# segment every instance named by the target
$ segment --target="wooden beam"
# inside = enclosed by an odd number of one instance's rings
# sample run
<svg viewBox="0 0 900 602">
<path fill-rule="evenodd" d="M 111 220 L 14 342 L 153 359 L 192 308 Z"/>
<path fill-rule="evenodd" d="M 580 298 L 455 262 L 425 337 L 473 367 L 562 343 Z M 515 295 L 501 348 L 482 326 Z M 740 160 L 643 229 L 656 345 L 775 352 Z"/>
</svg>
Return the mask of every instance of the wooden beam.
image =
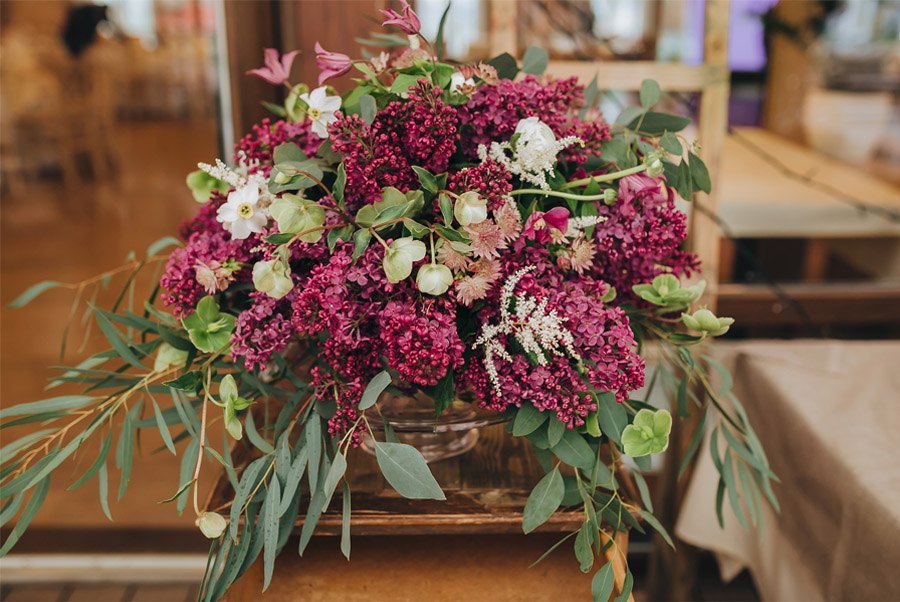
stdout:
<svg viewBox="0 0 900 602">
<path fill-rule="evenodd" d="M 517 19 L 518 15 L 518 0 L 490 0 L 488 7 L 488 39 L 490 56 L 496 56 L 503 53 L 508 53 L 517 57 L 518 51 Z"/>
<path fill-rule="evenodd" d="M 781 295 L 767 285 L 724 284 L 719 287 L 720 314 L 735 317 L 741 326 L 778 326 L 801 325 L 807 320 L 817 326 L 831 325 L 900 324 L 900 285 L 887 283 L 831 284 L 814 283 L 781 285 Z"/>
<path fill-rule="evenodd" d="M 589 83 L 596 75 L 600 89 L 630 91 L 639 90 L 643 79 L 655 79 L 665 92 L 698 92 L 709 86 L 728 83 L 728 71 L 725 65 L 704 65 L 694 66 L 677 63 L 665 63 L 653 61 L 621 61 L 607 62 L 575 61 L 550 61 L 547 72 L 555 77 L 568 77 L 575 76 L 585 83 Z"/>
</svg>

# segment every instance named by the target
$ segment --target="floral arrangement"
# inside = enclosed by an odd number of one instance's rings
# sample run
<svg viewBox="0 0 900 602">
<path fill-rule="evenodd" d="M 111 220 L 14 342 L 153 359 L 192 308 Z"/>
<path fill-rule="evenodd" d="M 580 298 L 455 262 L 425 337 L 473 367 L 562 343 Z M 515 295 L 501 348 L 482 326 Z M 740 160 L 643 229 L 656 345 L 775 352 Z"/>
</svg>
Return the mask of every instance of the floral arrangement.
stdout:
<svg viewBox="0 0 900 602">
<path fill-rule="evenodd" d="M 529 439 L 547 471 L 524 506 L 523 529 L 531 532 L 561 507 L 584 507 L 584 524 L 574 535 L 575 556 L 586 573 L 611 542 L 600 530 L 664 529 L 653 516 L 642 472 L 667 445 L 673 416 L 631 394 L 648 383 L 644 355 L 655 353 L 658 379 L 673 392 L 678 415 L 700 410 L 713 429 L 713 451 L 720 473 L 719 512 L 726 494 L 738 518 L 758 522 L 763 495 L 775 503 L 766 457 L 734 395 L 711 385 L 707 367 L 720 368 L 694 346 L 727 331 L 733 320 L 696 308 L 704 284 L 682 284 L 700 268 L 696 257 L 682 250 L 687 222 L 674 200 L 711 187 L 708 174 L 694 147 L 680 135 L 688 120 L 652 110 L 662 94 L 655 82 L 645 81 L 640 104 L 608 124 L 598 109 L 598 85 L 543 76 L 547 53 L 531 48 L 520 65 L 507 54 L 483 63 L 458 65 L 441 60 L 442 32 L 434 44 L 422 37 L 418 18 L 405 2 L 403 12 L 387 11 L 384 24 L 407 35 L 377 34 L 371 43 L 390 49 L 360 60 L 317 47 L 318 87 L 288 83 L 294 53 L 265 52 L 265 66 L 250 73 L 288 91 L 285 102 L 238 143 L 231 163 L 202 164 L 186 180 L 200 207 L 195 218 L 148 250 L 147 257 L 79 284 L 40 283 L 13 303 L 21 306 L 49 288 L 61 286 L 76 291 L 74 310 L 117 276 L 126 277 L 125 288 L 110 310 L 87 306 L 111 348 L 63 371 L 49 386 L 78 382 L 86 391 L 2 409 L 3 428 L 37 422 L 41 428 L 3 446 L 2 520 L 19 517 L 1 550 L 7 553 L 39 509 L 54 471 L 91 437 L 100 439 L 99 453 L 74 487 L 96 478 L 103 510 L 108 514 L 108 466 L 113 456 L 123 496 L 130 479 L 135 433 L 156 428 L 170 451 L 184 458 L 172 501 L 181 513 L 192 498 L 198 526 L 213 544 L 201 598 L 214 601 L 262 554 L 266 586 L 298 514 L 306 512 L 299 545 L 301 554 L 337 488 L 342 487 L 344 526 L 341 548 L 349 558 L 350 492 L 346 482 L 347 454 L 371 428 L 367 414 L 387 387 L 422 391 L 434 400 L 437 415 L 459 399 L 508 416 L 511 435 Z M 406 497 L 443 499 L 444 495 L 417 449 L 389 439 L 373 445 L 386 481 Z M 235 493 L 226 514 L 198 505 L 198 480 L 203 466 L 225 471 Z M 127 306 L 139 271 L 165 264 L 158 286 L 143 307 Z M 594 598 L 605 601 L 613 590 L 610 563 L 594 576 Z M 231 445 L 245 437 L 257 452 L 246 464 L 232 462 Z M 325 82 L 355 70 L 355 86 L 341 96 Z M 700 446 L 702 423 L 687 455 Z"/>
</svg>

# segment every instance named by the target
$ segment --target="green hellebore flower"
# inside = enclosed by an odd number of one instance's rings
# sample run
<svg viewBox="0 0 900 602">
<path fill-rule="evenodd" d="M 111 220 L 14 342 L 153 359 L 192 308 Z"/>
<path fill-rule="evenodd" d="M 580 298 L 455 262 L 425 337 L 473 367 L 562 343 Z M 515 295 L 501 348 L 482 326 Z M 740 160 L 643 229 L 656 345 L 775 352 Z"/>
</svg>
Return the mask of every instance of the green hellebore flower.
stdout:
<svg viewBox="0 0 900 602">
<path fill-rule="evenodd" d="M 714 313 L 708 309 L 703 308 L 698 310 L 693 315 L 682 312 L 682 321 L 688 329 L 701 332 L 705 335 L 716 337 L 725 334 L 734 322 L 734 319 L 729 317 L 716 317 Z"/>
<path fill-rule="evenodd" d="M 454 216 L 459 224 L 463 226 L 473 225 L 483 222 L 487 217 L 487 213 L 486 200 L 473 190 L 462 194 L 456 199 L 454 206 Z"/>
<path fill-rule="evenodd" d="M 690 287 L 682 287 L 677 277 L 671 274 L 660 274 L 653 279 L 652 283 L 634 285 L 633 290 L 639 297 L 655 305 L 668 308 L 673 310 L 687 307 L 701 296 L 705 289 L 706 281 L 701 281 Z"/>
<path fill-rule="evenodd" d="M 621 438 L 624 454 L 633 457 L 637 457 L 660 453 L 666 450 L 668 445 L 668 439 L 672 424 L 672 416 L 667 410 L 661 409 L 654 411 L 647 409 L 641 409 L 635 416 L 632 424 L 627 425 L 622 432 Z"/>
<path fill-rule="evenodd" d="M 158 372 L 163 371 L 172 366 L 181 366 L 185 364 L 188 355 L 188 351 L 177 349 L 168 343 L 163 342 L 158 349 L 153 368 Z"/>
<path fill-rule="evenodd" d="M 393 241 L 385 251 L 383 262 L 383 268 L 390 283 L 397 283 L 409 277 L 412 271 L 413 263 L 424 258 L 426 253 L 426 247 L 424 243 L 409 237 L 405 237 Z"/>
<path fill-rule="evenodd" d="M 195 523 L 206 537 L 210 539 L 216 539 L 222 535 L 227 527 L 227 523 L 224 517 L 216 512 L 207 511 L 200 514 L 196 520 Z"/>
<path fill-rule="evenodd" d="M 449 268 L 440 264 L 432 263 L 421 266 L 417 274 L 416 283 L 419 290 L 423 293 L 435 296 L 443 295 L 446 292 L 453 281 L 453 274 Z"/>
<path fill-rule="evenodd" d="M 239 440 L 242 438 L 242 424 L 237 416 L 237 412 L 246 409 L 252 402 L 239 396 L 237 384 L 233 376 L 229 374 L 224 377 L 220 383 L 219 388 L 219 396 L 221 401 L 216 404 L 224 407 L 224 419 L 225 427 L 228 432 L 234 439 Z"/>
<path fill-rule="evenodd" d="M 263 292 L 275 299 L 280 299 L 293 289 L 294 284 L 290 275 L 290 269 L 285 263 L 280 260 L 258 261 L 253 268 L 253 283 L 256 290 Z"/>
<path fill-rule="evenodd" d="M 213 192 L 217 190 L 224 193 L 229 190 L 228 184 L 216 178 L 201 170 L 196 170 L 187 175 L 186 183 L 196 201 L 200 203 L 205 203 L 210 199 Z"/>
<path fill-rule="evenodd" d="M 182 319 L 182 324 L 187 331 L 191 341 L 198 350 L 208 353 L 215 353 L 225 348 L 228 344 L 235 326 L 235 317 L 229 314 L 225 314 L 220 312 L 213 296 L 206 296 L 198 302 L 195 312 Z"/>
<path fill-rule="evenodd" d="M 324 224 L 326 216 L 325 209 L 315 202 L 295 194 L 287 193 L 274 200 L 269 208 L 270 215 L 277 221 L 279 232 L 292 234 L 305 233 L 298 238 L 304 242 L 313 243 L 318 242 L 322 237 L 324 231 L 320 229 Z"/>
</svg>

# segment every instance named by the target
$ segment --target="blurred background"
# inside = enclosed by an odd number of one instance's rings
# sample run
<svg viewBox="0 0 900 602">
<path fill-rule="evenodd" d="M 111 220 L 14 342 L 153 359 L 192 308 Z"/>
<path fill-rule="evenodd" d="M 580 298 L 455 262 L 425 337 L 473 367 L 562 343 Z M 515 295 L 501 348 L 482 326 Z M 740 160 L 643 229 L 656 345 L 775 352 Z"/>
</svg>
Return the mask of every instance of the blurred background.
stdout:
<svg viewBox="0 0 900 602">
<path fill-rule="evenodd" d="M 61 293 L 46 294 L 23 310 L 9 310 L 8 303 L 30 284 L 46 279 L 76 282 L 121 264 L 133 249 L 139 254 L 154 240 L 173 233 L 197 209 L 183 180 L 199 161 L 230 157 L 233 142 L 267 114 L 260 101 L 278 102 L 282 91 L 243 74 L 262 63 L 262 48 L 300 49 L 292 81 L 315 82 L 314 42 L 330 50 L 358 55 L 359 41 L 379 28 L 378 10 L 392 3 L 382 0 L 115 0 L 88 2 L 63 0 L 3 0 L 0 4 L 0 302 L 0 398 L 5 406 L 39 398 L 51 365 L 60 363 L 59 342 L 72 300 Z M 900 0 L 731 0 L 728 30 L 728 116 L 716 185 L 718 313 L 738 320 L 728 337 L 736 343 L 758 339 L 891 339 L 900 336 L 900 42 Z M 178 459 L 160 453 L 143 459 L 129 495 L 113 507 L 114 524 L 102 517 L 94 491 L 54 491 L 20 546 L 21 557 L 2 560 L 2 599 L 186 599 L 205 561 L 205 542 L 194 532 L 191 518 L 150 502 L 170 496 Z M 704 0 L 520 0 L 512 23 L 497 26 L 497 1 L 454 0 L 447 18 L 447 55 L 463 63 L 491 57 L 500 35 L 520 52 L 532 45 L 547 47 L 554 61 L 655 61 L 668 65 L 700 65 L 704 60 Z M 61 551 L 92 553 L 141 552 L 186 554 L 173 561 L 160 560 L 167 583 L 141 586 L 147 572 L 92 591 L 62 566 L 54 584 L 36 583 L 30 558 Z M 756 599 L 759 593 L 746 575 L 726 587 L 710 569 L 701 584 L 704 599 Z M 414 4 L 428 37 L 435 34 L 447 0 L 417 0 Z M 698 93 L 669 94 L 664 110 L 696 117 L 700 106 Z M 636 100 L 632 92 L 608 90 L 601 105 L 608 121 Z M 327 572 L 337 544 L 325 541 L 320 570 Z M 83 330 L 78 323 L 65 360 L 76 358 Z M 537 537 L 534 558 L 545 546 Z M 94 345 L 88 335 L 83 353 Z"/>
</svg>

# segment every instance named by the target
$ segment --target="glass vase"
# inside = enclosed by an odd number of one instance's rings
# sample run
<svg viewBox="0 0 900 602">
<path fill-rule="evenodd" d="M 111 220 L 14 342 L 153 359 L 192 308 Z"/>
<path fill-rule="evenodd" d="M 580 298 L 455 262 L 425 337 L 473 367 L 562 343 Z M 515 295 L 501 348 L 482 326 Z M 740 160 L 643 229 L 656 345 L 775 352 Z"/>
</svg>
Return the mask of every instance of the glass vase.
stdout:
<svg viewBox="0 0 900 602">
<path fill-rule="evenodd" d="M 363 448 L 374 455 L 374 440 L 385 441 L 388 427 L 396 441 L 416 447 L 429 463 L 457 456 L 471 450 L 479 440 L 479 428 L 506 421 L 506 417 L 496 412 L 480 409 L 476 403 L 456 400 L 440 416 L 436 415 L 434 400 L 422 391 L 407 393 L 395 393 L 386 391 L 379 399 L 377 404 L 365 412 L 373 433 L 363 435 Z"/>
</svg>

